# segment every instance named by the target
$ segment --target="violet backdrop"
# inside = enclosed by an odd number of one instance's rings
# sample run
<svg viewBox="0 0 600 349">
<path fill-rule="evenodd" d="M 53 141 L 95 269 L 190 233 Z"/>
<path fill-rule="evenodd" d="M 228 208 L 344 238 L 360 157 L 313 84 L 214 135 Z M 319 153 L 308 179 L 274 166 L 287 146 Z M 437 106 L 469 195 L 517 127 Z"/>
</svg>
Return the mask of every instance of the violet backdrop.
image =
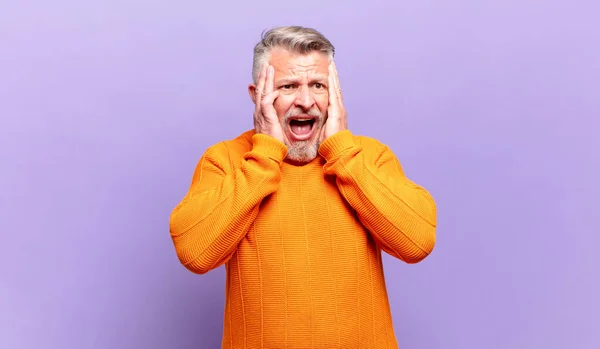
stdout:
<svg viewBox="0 0 600 349">
<path fill-rule="evenodd" d="M 251 50 L 263 30 L 273 26 L 295 24 L 316 27 L 333 41 L 352 132 L 377 138 L 394 149 L 408 176 L 431 191 L 438 205 L 438 241 L 434 253 L 420 264 L 410 266 L 386 256 L 385 267 L 395 327 L 401 349 L 600 348 L 599 228 L 600 30 L 598 1 L 482 0 L 242 2 L 107 0 L 67 1 L 2 1 L 0 5 L 0 348 L 40 348 L 115 348 L 176 349 L 219 348 L 224 303 L 224 268 L 197 277 L 179 265 L 169 235 L 167 218 L 186 191 L 198 158 L 210 144 L 233 137 L 252 127 L 252 106 L 246 91 L 251 75 Z"/>
</svg>

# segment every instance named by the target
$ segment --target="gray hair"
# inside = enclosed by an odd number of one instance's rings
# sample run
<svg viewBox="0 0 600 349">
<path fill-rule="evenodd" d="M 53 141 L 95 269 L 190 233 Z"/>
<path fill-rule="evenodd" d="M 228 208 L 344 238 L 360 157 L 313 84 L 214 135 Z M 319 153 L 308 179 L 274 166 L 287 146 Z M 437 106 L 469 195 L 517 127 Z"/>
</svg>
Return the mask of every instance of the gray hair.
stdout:
<svg viewBox="0 0 600 349">
<path fill-rule="evenodd" d="M 328 56 L 330 61 L 332 61 L 335 53 L 335 48 L 328 39 L 315 29 L 298 26 L 285 26 L 283 27 L 277 27 L 262 33 L 262 37 L 261 41 L 257 43 L 254 49 L 252 76 L 254 82 L 256 83 L 262 66 L 269 61 L 271 49 L 276 47 L 285 49 L 295 53 L 303 54 L 307 54 L 313 51 L 323 52 Z"/>
</svg>

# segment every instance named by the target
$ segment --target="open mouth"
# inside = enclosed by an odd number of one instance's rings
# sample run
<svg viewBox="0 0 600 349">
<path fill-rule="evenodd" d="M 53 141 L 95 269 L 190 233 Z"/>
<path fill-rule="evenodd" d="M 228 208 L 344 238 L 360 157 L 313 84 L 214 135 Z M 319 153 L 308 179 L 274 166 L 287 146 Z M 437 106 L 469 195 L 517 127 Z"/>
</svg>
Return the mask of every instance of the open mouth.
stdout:
<svg viewBox="0 0 600 349">
<path fill-rule="evenodd" d="M 290 120 L 289 125 L 290 132 L 294 139 L 295 140 L 305 140 L 311 138 L 312 135 L 315 128 L 316 118 L 311 116 L 303 116 L 301 117 L 294 118 Z"/>
</svg>

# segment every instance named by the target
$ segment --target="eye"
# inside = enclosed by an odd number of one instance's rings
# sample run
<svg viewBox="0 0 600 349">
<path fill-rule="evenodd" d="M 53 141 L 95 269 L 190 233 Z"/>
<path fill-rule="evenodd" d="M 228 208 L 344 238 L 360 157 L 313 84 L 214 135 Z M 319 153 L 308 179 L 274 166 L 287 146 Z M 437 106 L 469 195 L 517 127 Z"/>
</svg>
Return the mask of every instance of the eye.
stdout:
<svg viewBox="0 0 600 349">
<path fill-rule="evenodd" d="M 287 90 L 292 88 L 294 87 L 290 84 L 286 84 L 286 85 L 281 86 L 282 89 Z"/>
<path fill-rule="evenodd" d="M 323 84 L 319 83 L 317 83 L 313 86 L 315 86 L 315 88 L 319 89 L 324 88 Z"/>
</svg>

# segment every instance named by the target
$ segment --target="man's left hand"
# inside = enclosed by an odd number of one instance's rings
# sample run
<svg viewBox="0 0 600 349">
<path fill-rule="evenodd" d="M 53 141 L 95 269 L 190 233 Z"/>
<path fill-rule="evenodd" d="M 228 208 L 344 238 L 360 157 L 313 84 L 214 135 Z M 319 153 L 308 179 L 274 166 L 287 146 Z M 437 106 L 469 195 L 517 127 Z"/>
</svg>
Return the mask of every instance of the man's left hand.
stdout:
<svg viewBox="0 0 600 349">
<path fill-rule="evenodd" d="M 347 129 L 346 111 L 343 104 L 342 93 L 339 83 L 338 73 L 334 63 L 332 61 L 329 66 L 328 88 L 329 96 L 329 104 L 327 113 L 328 117 L 321 134 L 321 143 L 325 140 L 336 133 Z"/>
</svg>

